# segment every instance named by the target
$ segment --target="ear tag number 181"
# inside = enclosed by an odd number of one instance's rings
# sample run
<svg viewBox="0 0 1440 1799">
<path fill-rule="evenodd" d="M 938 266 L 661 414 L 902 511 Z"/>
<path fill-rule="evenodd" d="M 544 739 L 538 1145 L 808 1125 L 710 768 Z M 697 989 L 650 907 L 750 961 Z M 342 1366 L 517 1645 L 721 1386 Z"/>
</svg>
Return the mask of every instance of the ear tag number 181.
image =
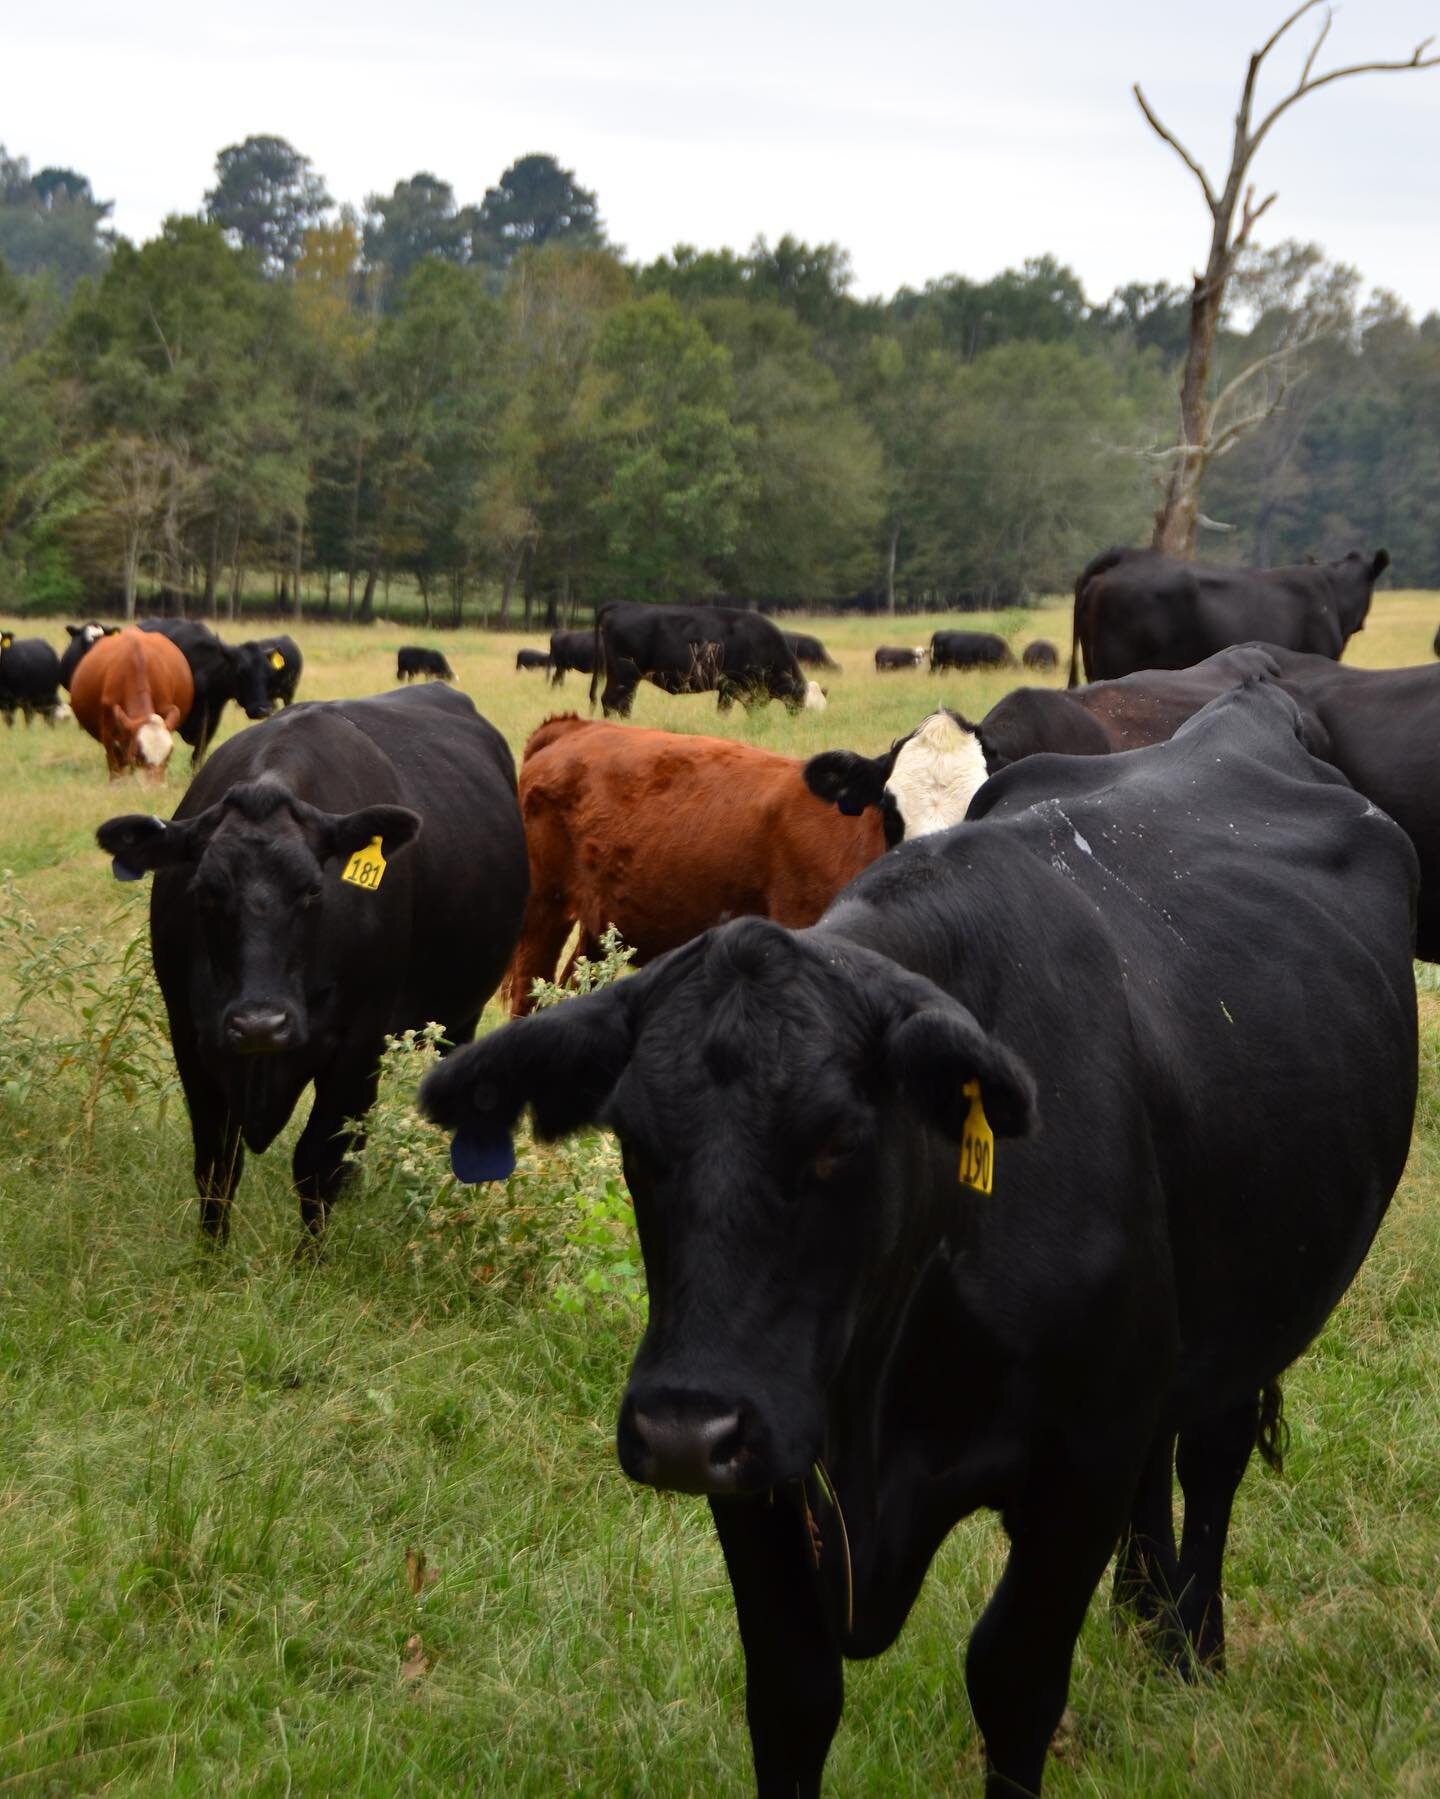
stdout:
<svg viewBox="0 0 1440 1799">
<path fill-rule="evenodd" d="M 992 1189 L 994 1164 L 994 1136 L 985 1114 L 978 1081 L 970 1079 L 961 1090 L 971 1103 L 963 1125 L 958 1178 L 959 1183 L 988 1196 Z"/>
<path fill-rule="evenodd" d="M 377 835 L 371 839 L 368 845 L 358 850 L 350 857 L 341 873 L 341 880 L 373 892 L 380 886 L 386 867 L 386 862 L 382 852 L 382 839 Z"/>
</svg>

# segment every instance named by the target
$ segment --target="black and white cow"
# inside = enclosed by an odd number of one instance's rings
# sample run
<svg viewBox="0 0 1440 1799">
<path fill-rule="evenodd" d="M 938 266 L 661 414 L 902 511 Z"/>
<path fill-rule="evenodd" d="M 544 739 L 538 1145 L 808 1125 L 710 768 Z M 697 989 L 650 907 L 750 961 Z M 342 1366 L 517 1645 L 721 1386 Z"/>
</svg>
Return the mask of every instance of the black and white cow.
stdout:
<svg viewBox="0 0 1440 1799">
<path fill-rule="evenodd" d="M 151 910 L 152 951 L 190 1114 L 203 1228 L 223 1236 L 246 1148 L 263 1153 L 283 1127 L 307 1084 L 314 1082 L 314 1105 L 294 1152 L 293 1171 L 306 1227 L 319 1232 L 354 1139 L 345 1121 L 363 1117 L 373 1100 L 385 1035 L 439 1020 L 451 1042 L 467 1041 L 506 967 L 519 932 L 529 883 L 513 760 L 503 739 L 464 695 L 429 687 L 366 699 L 316 703 L 288 710 L 224 743 L 188 790 L 171 822 L 135 815 L 110 819 L 96 834 L 123 879 L 156 870 Z"/>
<path fill-rule="evenodd" d="M 1158 1645 L 1179 1669 L 1223 1664 L 1222 1563 L 1233 1498 L 1253 1450 L 1279 1454 L 1278 1376 L 1316 1335 L 1363 1258 L 1407 1158 L 1418 1068 L 1411 944 L 1417 866 L 1405 833 L 1302 746 L 1296 704 L 1271 685 L 1222 697 L 1162 746 L 1104 758 L 1030 757 L 991 780 L 971 821 L 872 862 L 809 931 L 744 919 L 714 929 L 630 979 L 498 1030 L 427 1077 L 420 1103 L 455 1135 L 457 1172 L 503 1167 L 509 1132 L 526 1106 L 545 1140 L 599 1121 L 618 1134 L 648 1275 L 649 1318 L 618 1416 L 618 1459 L 633 1480 L 708 1496 L 737 1604 L 757 1786 L 762 1794 L 815 1795 L 843 1703 L 843 1658 L 876 1656 L 897 1638 L 937 1550 L 957 1520 L 982 1506 L 1000 1512 L 1010 1541 L 1007 1568 L 970 1637 L 965 1672 L 993 1797 L 1038 1793 L 1087 1606 L 1118 1546 L 1117 1595 L 1152 1623 Z M 1171 1509 L 1177 1468 L 1185 1506 L 1178 1551 Z"/>
<path fill-rule="evenodd" d="M 93 620 L 81 625 L 66 625 L 69 641 L 60 658 L 60 683 L 69 692 L 74 672 L 81 660 L 91 647 L 104 636 L 118 634 L 121 626 L 107 626 Z"/>
<path fill-rule="evenodd" d="M 0 712 L 7 726 L 12 726 L 15 712 L 19 709 L 28 727 L 37 713 L 49 724 L 54 724 L 63 703 L 58 696 L 61 679 L 60 659 L 44 638 L 17 639 L 10 631 L 0 632 Z"/>
<path fill-rule="evenodd" d="M 922 645 L 907 649 L 891 646 L 878 646 L 873 654 L 876 673 L 918 668 L 924 666 L 926 659 L 926 651 Z"/>
<path fill-rule="evenodd" d="M 397 653 L 397 681 L 409 682 L 421 676 L 427 681 L 434 680 L 454 681 L 456 677 L 443 652 L 420 646 L 401 646 Z"/>
</svg>

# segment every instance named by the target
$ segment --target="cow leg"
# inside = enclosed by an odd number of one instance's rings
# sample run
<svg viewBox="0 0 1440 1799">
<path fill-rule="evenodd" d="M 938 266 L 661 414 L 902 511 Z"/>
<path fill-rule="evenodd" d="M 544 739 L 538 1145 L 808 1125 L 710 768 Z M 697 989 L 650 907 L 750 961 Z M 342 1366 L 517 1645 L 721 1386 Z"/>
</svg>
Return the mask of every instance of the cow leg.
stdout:
<svg viewBox="0 0 1440 1799">
<path fill-rule="evenodd" d="M 1224 1647 L 1222 1567 L 1233 1501 L 1256 1441 L 1257 1401 L 1249 1398 L 1180 1431 L 1176 1466 L 1185 1502 L 1179 1566 L 1180 1615 L 1194 1663 L 1185 1657 L 1180 1671 L 1192 1675 L 1197 1667 L 1223 1673 Z"/>
<path fill-rule="evenodd" d="M 1173 1494 L 1175 1434 L 1163 1429 L 1153 1442 L 1135 1494 L 1128 1529 L 1117 1558 L 1113 1586 L 1113 1605 L 1148 1623 L 1165 1622 L 1179 1631 L 1174 1596 L 1178 1589 L 1178 1571 L 1173 1522 Z"/>
<path fill-rule="evenodd" d="M 813 1568 L 800 1510 L 778 1496 L 710 1501 L 733 1592 L 746 1667 L 746 1708 L 759 1799 L 812 1799 L 819 1794 L 822 1770 L 843 1707 L 843 1669 L 838 1637 Z"/>
<path fill-rule="evenodd" d="M 347 1127 L 347 1120 L 363 1120 L 374 1102 L 379 1084 L 379 1050 L 367 1064 L 352 1063 L 326 1071 L 316 1079 L 314 1105 L 295 1148 L 292 1165 L 294 1183 L 299 1197 L 302 1222 L 311 1239 L 318 1240 L 323 1234 L 328 1210 L 347 1173 L 346 1154 L 363 1146 L 364 1130 Z"/>
<path fill-rule="evenodd" d="M 533 981 L 538 978 L 550 983 L 555 980 L 557 963 L 574 924 L 565 896 L 547 896 L 532 889 L 527 905 L 520 939 L 513 954 L 506 980 L 509 990 L 511 1018 L 526 1016 L 533 1010 L 531 991 Z"/>
<path fill-rule="evenodd" d="M 221 1244 L 228 1239 L 230 1205 L 243 1173 L 244 1153 L 238 1124 L 232 1117 L 222 1089 L 206 1075 L 191 1044 L 173 1033 L 173 1048 L 191 1122 L 194 1157 L 194 1176 L 200 1204 L 198 1217 L 205 1236 Z"/>
<path fill-rule="evenodd" d="M 1006 1510 L 1005 1523 L 1012 1543 L 1004 1574 L 972 1633 L 966 1657 L 967 1688 L 986 1751 L 986 1799 L 1014 1799 L 1039 1792 L 1047 1751 L 1065 1708 L 1075 1645 L 1090 1601 L 1117 1542 L 1124 1521 L 1127 1496 L 1125 1489 L 1075 1490 L 1074 1475 L 1055 1470 L 1033 1490 L 1043 1497 Z"/>
</svg>

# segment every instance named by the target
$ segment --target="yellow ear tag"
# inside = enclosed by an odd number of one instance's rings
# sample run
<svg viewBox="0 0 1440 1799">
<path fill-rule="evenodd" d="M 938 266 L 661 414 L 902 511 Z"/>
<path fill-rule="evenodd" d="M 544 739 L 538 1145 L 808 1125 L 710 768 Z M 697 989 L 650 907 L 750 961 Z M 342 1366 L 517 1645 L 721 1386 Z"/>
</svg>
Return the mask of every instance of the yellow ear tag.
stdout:
<svg viewBox="0 0 1440 1799">
<path fill-rule="evenodd" d="M 355 852 L 347 862 L 341 874 L 341 880 L 372 892 L 379 888 L 386 868 L 386 862 L 381 849 L 382 839 L 377 836 L 372 838 L 367 846 Z"/>
<path fill-rule="evenodd" d="M 271 650 L 269 657 L 269 664 L 273 670 L 278 671 L 284 670 L 285 662 L 283 654 L 277 650 Z"/>
<path fill-rule="evenodd" d="M 987 1196 L 992 1190 L 994 1163 L 994 1136 L 985 1114 L 978 1081 L 970 1080 L 965 1083 L 962 1090 L 971 1103 L 963 1126 L 958 1178 L 959 1184 L 970 1187 Z"/>
</svg>

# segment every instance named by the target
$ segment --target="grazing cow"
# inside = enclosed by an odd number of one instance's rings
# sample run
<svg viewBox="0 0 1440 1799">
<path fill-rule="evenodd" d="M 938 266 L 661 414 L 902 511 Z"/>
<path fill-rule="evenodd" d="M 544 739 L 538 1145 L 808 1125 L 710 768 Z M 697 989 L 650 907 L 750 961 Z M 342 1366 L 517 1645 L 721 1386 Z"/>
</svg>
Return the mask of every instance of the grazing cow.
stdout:
<svg viewBox="0 0 1440 1799">
<path fill-rule="evenodd" d="M 595 667 L 595 635 L 593 630 L 558 630 L 552 633 L 550 640 L 550 684 L 556 687 L 563 686 L 565 671 L 571 670 L 588 675 L 593 674 Z"/>
<path fill-rule="evenodd" d="M 1437 627 L 1435 638 L 1432 646 L 1434 655 L 1440 659 L 1440 627 Z"/>
<path fill-rule="evenodd" d="M 837 671 L 840 665 L 832 659 L 822 642 L 816 636 L 782 631 L 782 636 L 787 646 L 800 664 L 818 667 L 831 671 Z"/>
<path fill-rule="evenodd" d="M 552 667 L 550 654 L 530 648 L 522 648 L 517 652 L 515 668 L 517 672 L 541 670 L 548 670 Z"/>
<path fill-rule="evenodd" d="M 436 680 L 454 681 L 456 677 L 443 652 L 419 646 L 401 646 L 397 654 L 397 681 L 409 682 L 421 676 L 427 681 Z"/>
<path fill-rule="evenodd" d="M 60 657 L 60 683 L 69 692 L 75 668 L 94 643 L 107 635 L 117 635 L 121 626 L 106 626 L 93 620 L 81 625 L 67 625 L 66 630 L 70 641 Z"/>
<path fill-rule="evenodd" d="M 253 722 L 268 717 L 272 707 L 267 680 L 273 671 L 258 642 L 228 644 L 200 620 L 151 619 L 140 621 L 139 630 L 165 637 L 179 648 L 189 665 L 194 683 L 194 702 L 179 734 L 192 749 L 191 770 L 202 765 L 227 703 L 234 700 Z"/>
<path fill-rule="evenodd" d="M 150 941 L 191 1121 L 202 1227 L 223 1237 L 246 1148 L 263 1153 L 286 1123 L 307 1083 L 314 1082 L 314 1105 L 294 1151 L 293 1170 L 306 1229 L 319 1233 L 357 1137 L 346 1121 L 362 1118 L 373 1101 L 385 1035 L 439 1020 L 452 1043 L 468 1040 L 511 955 L 526 897 L 525 853 L 510 750 L 465 696 L 442 688 L 299 706 L 227 741 L 192 784 L 171 822 L 135 815 L 109 820 L 96 834 L 123 879 L 154 870 Z"/>
<path fill-rule="evenodd" d="M 1038 671 L 1050 671 L 1059 667 L 1059 655 L 1056 646 L 1048 640 L 1034 640 L 1023 650 L 1022 663 L 1026 668 Z"/>
<path fill-rule="evenodd" d="M 8 727 L 13 726 L 14 710 L 20 710 L 28 727 L 37 711 L 52 726 L 59 710 L 60 660 L 50 645 L 41 638 L 17 639 L 8 631 L 0 632 L 0 710 Z"/>
<path fill-rule="evenodd" d="M 1338 659 L 1349 638 L 1363 627 L 1375 581 L 1391 560 L 1383 548 L 1370 558 L 1355 551 L 1333 563 L 1255 570 L 1183 562 L 1149 549 L 1112 548 L 1091 561 L 1076 580 L 1069 686 L 1077 686 L 1082 656 L 1087 680 L 1114 679 L 1143 669 L 1188 667 L 1228 646 L 1254 640 Z"/>
<path fill-rule="evenodd" d="M 604 689 L 600 696 L 604 713 L 628 717 L 639 682 L 646 679 L 669 694 L 716 691 L 718 708 L 727 711 L 737 698 L 748 707 L 781 698 L 792 712 L 816 704 L 821 690 L 806 680 L 776 625 L 760 614 L 731 608 L 619 602 L 600 607 L 595 620 L 595 667 L 591 678 L 590 701 L 592 706 L 603 673 Z"/>
<path fill-rule="evenodd" d="M 183 726 L 193 703 L 194 682 L 190 666 L 181 650 L 166 637 L 131 627 L 96 641 L 75 670 L 70 691 L 74 714 L 83 729 L 103 745 L 112 781 L 134 767 L 152 782 L 162 782 L 173 747 L 173 734 Z"/>
<path fill-rule="evenodd" d="M 929 655 L 932 674 L 943 668 L 1008 667 L 1013 665 L 1014 657 L 1006 641 L 995 634 L 956 630 L 936 631 L 932 636 Z"/>
<path fill-rule="evenodd" d="M 805 789 L 802 761 L 726 740 L 582 720 L 570 714 L 546 720 L 531 736 L 525 748 L 518 787 L 530 863 L 530 899 L 508 982 L 513 1015 L 528 1013 L 533 979 L 555 980 L 557 958 L 575 922 L 581 925 L 581 948 L 592 954 L 608 924 L 615 925 L 641 965 L 732 915 L 758 914 L 788 925 L 812 924 L 840 888 L 885 847 L 878 817 L 840 818 Z"/>
<path fill-rule="evenodd" d="M 918 668 L 924 665 L 926 658 L 924 647 L 902 648 L 880 645 L 875 651 L 874 658 L 876 673 Z"/>
<path fill-rule="evenodd" d="M 243 649 L 258 651 L 264 663 L 265 690 L 272 710 L 276 704 L 286 708 L 293 703 L 304 666 L 302 651 L 290 636 L 282 635 L 263 638 L 242 646 Z"/>
<path fill-rule="evenodd" d="M 1038 1793 L 1088 1602 L 1118 1546 L 1117 1596 L 1153 1625 L 1158 1648 L 1180 1669 L 1223 1665 L 1222 1562 L 1233 1498 L 1253 1449 L 1279 1458 L 1279 1375 L 1315 1336 L 1358 1268 L 1405 1164 L 1416 1090 L 1416 1020 L 1410 949 L 1416 866 L 1404 832 L 1302 747 L 1293 700 L 1260 684 L 1219 699 L 1166 744 L 1109 759 L 1032 758 L 995 778 L 971 823 L 885 856 L 859 875 L 808 932 L 745 919 L 720 927 L 632 978 L 500 1029 L 429 1075 L 421 1107 L 452 1131 L 460 1176 L 500 1165 L 523 1107 L 545 1140 L 600 1121 L 618 1134 L 647 1271 L 649 1315 L 618 1418 L 618 1460 L 635 1481 L 708 1496 L 737 1607 L 759 1792 L 815 1795 L 843 1703 L 843 1657 L 874 1657 L 896 1640 L 937 1550 L 957 1520 L 983 1506 L 1001 1513 L 1009 1541 L 1006 1571 L 970 1636 L 965 1673 L 993 1796 Z M 1172 1528 L 1173 1469 L 1185 1497 L 1179 1552 Z"/>
</svg>

